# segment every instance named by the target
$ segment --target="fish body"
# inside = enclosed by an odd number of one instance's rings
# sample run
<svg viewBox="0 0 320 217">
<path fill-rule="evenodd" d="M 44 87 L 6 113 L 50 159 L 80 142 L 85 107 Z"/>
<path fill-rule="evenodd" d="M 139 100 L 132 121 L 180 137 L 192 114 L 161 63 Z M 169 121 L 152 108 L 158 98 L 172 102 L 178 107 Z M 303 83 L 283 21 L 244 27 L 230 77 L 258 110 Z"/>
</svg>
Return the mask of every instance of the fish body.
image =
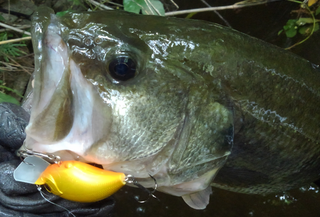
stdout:
<svg viewBox="0 0 320 217">
<path fill-rule="evenodd" d="M 35 54 L 35 65 L 33 98 L 30 122 L 26 130 L 27 137 L 24 146 L 35 151 L 58 154 L 64 161 L 78 159 L 103 165 L 105 169 L 133 175 L 146 187 L 152 187 L 154 183 L 149 174 L 156 178 L 160 191 L 182 197 L 192 208 L 203 209 L 209 202 L 211 185 L 237 192 L 250 193 L 267 193 L 289 189 L 312 181 L 319 177 L 320 154 L 319 137 L 320 84 L 319 67 L 291 53 L 231 29 L 216 24 L 199 21 L 136 15 L 119 11 L 76 13 L 68 13 L 62 16 L 55 16 L 49 8 L 40 8 L 33 18 L 32 37 Z"/>
</svg>

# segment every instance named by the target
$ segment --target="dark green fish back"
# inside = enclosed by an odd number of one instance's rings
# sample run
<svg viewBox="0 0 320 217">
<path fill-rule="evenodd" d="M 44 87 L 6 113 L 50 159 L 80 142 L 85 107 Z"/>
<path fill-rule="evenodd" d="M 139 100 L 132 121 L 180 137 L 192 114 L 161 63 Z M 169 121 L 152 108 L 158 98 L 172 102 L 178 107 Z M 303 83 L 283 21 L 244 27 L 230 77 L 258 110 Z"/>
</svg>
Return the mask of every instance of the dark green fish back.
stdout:
<svg viewBox="0 0 320 217">
<path fill-rule="evenodd" d="M 238 47 L 247 51 L 235 58 L 231 72 L 222 72 L 225 74 L 224 87 L 229 94 L 230 99 L 233 103 L 235 115 L 235 130 L 233 150 L 227 161 L 226 165 L 222 168 L 214 181 L 214 185 L 230 190 L 246 193 L 267 193 L 287 190 L 313 181 L 319 178 L 320 170 L 320 146 L 319 141 L 320 121 L 320 72 L 319 67 L 292 54 L 264 43 L 257 44 L 253 42 L 249 44 L 244 43 Z"/>
</svg>

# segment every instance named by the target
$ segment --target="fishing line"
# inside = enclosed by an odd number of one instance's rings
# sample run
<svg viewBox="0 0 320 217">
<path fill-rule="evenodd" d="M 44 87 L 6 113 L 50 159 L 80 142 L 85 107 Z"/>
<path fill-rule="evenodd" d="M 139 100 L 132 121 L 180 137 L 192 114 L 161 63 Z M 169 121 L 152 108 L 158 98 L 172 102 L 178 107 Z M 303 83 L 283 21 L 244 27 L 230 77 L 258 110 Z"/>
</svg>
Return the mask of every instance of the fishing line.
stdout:
<svg viewBox="0 0 320 217">
<path fill-rule="evenodd" d="M 52 204 L 61 208 L 65 210 L 71 215 L 74 217 L 76 217 L 71 211 L 64 207 L 51 201 L 45 197 L 43 192 L 42 191 L 42 187 L 38 185 L 37 184 L 37 189 L 40 193 L 40 194 L 43 198 L 43 199 Z"/>
</svg>

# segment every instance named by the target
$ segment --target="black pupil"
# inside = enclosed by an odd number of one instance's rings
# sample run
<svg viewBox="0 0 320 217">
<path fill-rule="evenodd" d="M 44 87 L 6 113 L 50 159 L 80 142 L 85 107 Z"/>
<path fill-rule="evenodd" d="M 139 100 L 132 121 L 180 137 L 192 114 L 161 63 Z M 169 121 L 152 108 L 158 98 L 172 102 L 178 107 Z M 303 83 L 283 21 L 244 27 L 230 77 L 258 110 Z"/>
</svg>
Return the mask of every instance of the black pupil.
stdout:
<svg viewBox="0 0 320 217">
<path fill-rule="evenodd" d="M 109 66 L 109 70 L 110 74 L 113 78 L 117 80 L 124 81 L 129 79 L 135 76 L 136 69 L 136 65 L 134 61 L 130 58 L 121 56 L 122 57 L 117 57 L 110 62 Z"/>
<path fill-rule="evenodd" d="M 128 71 L 128 69 L 129 69 L 127 65 L 122 63 L 123 64 L 119 63 L 121 64 L 117 64 L 114 68 L 114 71 L 119 75 L 125 76 Z"/>
</svg>

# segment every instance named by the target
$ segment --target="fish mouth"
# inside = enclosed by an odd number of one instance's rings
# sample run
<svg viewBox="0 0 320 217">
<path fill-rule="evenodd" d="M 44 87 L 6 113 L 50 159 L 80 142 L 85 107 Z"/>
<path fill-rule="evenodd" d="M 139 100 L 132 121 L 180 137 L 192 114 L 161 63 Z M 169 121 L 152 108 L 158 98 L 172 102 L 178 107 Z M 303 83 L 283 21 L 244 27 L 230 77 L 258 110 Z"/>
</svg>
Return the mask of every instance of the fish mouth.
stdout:
<svg viewBox="0 0 320 217">
<path fill-rule="evenodd" d="M 39 10 L 33 18 L 32 38 L 33 42 L 35 57 L 35 64 L 32 106 L 29 125 L 26 128 L 26 138 L 22 149 L 30 149 L 37 152 L 46 153 L 51 153 L 60 157 L 61 161 L 68 160 L 77 160 L 101 164 L 106 169 L 133 175 L 142 178 L 149 177 L 150 170 L 149 166 L 157 152 L 150 153 L 136 158 L 132 157 L 128 160 L 128 153 L 119 153 L 119 150 L 108 149 L 108 156 L 102 156 L 99 153 L 99 147 L 109 140 L 112 133 L 110 130 L 114 120 L 113 113 L 113 108 L 111 103 L 112 99 L 106 99 L 106 95 L 101 96 L 98 88 L 94 85 L 90 79 L 86 78 L 80 64 L 76 61 L 70 48 L 68 38 L 64 32 L 64 26 L 60 22 L 59 18 L 47 9 L 47 11 L 43 12 Z"/>
<path fill-rule="evenodd" d="M 62 38 L 61 27 L 56 17 L 52 12 L 47 10 L 46 14 L 35 16 L 36 21 L 33 27 L 32 35 L 35 55 L 35 62 L 34 83 L 32 105 L 30 121 L 26 129 L 26 139 L 24 143 L 24 147 L 36 151 L 46 153 L 55 153 L 63 150 L 75 154 L 69 155 L 68 159 L 73 158 L 77 155 L 85 158 L 87 151 L 91 145 L 104 138 L 108 133 L 109 126 L 112 121 L 111 115 L 111 108 L 100 99 L 99 95 L 92 84 L 85 78 L 81 71 L 80 67 L 73 59 L 67 44 Z"/>
</svg>

